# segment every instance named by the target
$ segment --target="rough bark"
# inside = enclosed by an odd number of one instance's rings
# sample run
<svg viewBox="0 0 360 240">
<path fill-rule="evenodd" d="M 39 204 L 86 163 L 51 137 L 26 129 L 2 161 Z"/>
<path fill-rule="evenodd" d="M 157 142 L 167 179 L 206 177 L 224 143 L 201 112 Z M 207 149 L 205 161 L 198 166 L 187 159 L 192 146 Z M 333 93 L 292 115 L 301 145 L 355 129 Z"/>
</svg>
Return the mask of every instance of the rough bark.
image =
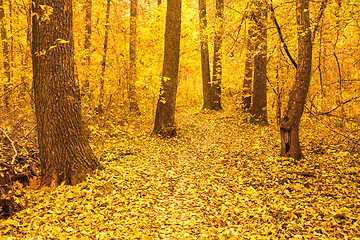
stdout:
<svg viewBox="0 0 360 240">
<path fill-rule="evenodd" d="M 281 156 L 286 157 L 290 157 L 296 159 L 301 159 L 303 155 L 300 148 L 299 137 L 299 126 L 304 107 L 306 100 L 310 82 L 311 75 L 312 55 L 312 40 L 310 27 L 309 10 L 309 0 L 297 0 L 296 4 L 298 32 L 298 69 L 297 67 L 295 82 L 292 88 L 289 99 L 288 104 L 280 125 L 281 139 Z"/>
<path fill-rule="evenodd" d="M 256 1 L 255 3 L 256 7 L 255 12 L 255 51 L 256 53 L 254 57 L 253 95 L 252 98 L 253 103 L 252 105 L 251 112 L 255 119 L 266 124 L 267 120 L 267 109 L 266 111 L 267 103 L 267 9 L 266 2 L 262 1 Z"/>
<path fill-rule="evenodd" d="M 0 0 L 0 29 L 1 39 L 3 46 L 2 45 L 3 59 L 3 64 L 5 81 L 4 87 L 3 89 L 5 94 L 4 97 L 4 103 L 5 107 L 9 107 L 10 105 L 10 93 L 9 91 L 11 87 L 11 80 L 10 63 L 11 59 L 10 55 L 9 46 L 6 29 L 5 15 L 4 6 L 3 0 Z"/>
<path fill-rule="evenodd" d="M 85 62 L 86 68 L 85 79 L 82 90 L 83 90 L 84 94 L 87 95 L 89 91 L 90 83 L 89 79 L 90 75 L 89 73 L 89 69 L 91 62 L 91 54 L 90 50 L 91 46 L 92 23 L 92 0 L 86 0 L 84 8 L 85 8 L 85 23 L 86 21 L 85 30 L 84 46 L 85 54 Z"/>
<path fill-rule="evenodd" d="M 130 33 L 129 60 L 130 60 L 128 84 L 128 94 L 130 106 L 130 112 L 136 115 L 140 115 L 140 112 L 137 101 L 137 96 L 135 88 L 135 83 L 137 80 L 137 71 L 136 67 L 137 57 L 136 49 L 137 45 L 137 29 L 138 7 L 138 0 L 131 0 L 130 5 Z"/>
<path fill-rule="evenodd" d="M 166 23 L 165 32 L 165 44 L 163 69 L 160 92 L 156 112 L 155 121 L 153 133 L 162 137 L 172 137 L 176 136 L 175 113 L 176 96 L 178 83 L 179 58 L 180 48 L 181 18 L 181 0 L 168 0 L 167 5 Z"/>
<path fill-rule="evenodd" d="M 92 151 L 84 133 L 81 117 L 80 92 L 75 80 L 74 60 L 73 19 L 72 0 L 34 0 L 33 5 L 33 31 L 32 45 L 33 77 L 35 104 L 35 110 L 37 123 L 39 154 L 41 165 L 41 173 L 42 185 L 55 187 L 64 182 L 68 184 L 75 184 L 85 179 L 88 174 L 100 166 Z"/>
<path fill-rule="evenodd" d="M 199 8 L 200 30 L 200 34 L 201 56 L 202 77 L 203 91 L 203 105 L 202 109 L 210 109 L 211 107 L 211 97 L 210 93 L 211 85 L 210 62 L 209 58 L 208 35 L 206 31 L 207 31 L 207 27 L 206 4 L 206 0 L 199 0 Z"/>
<path fill-rule="evenodd" d="M 101 64 L 102 68 L 100 78 L 100 87 L 99 102 L 98 111 L 100 116 L 103 115 L 104 111 L 104 96 L 105 92 L 104 87 L 105 78 L 106 64 L 107 55 L 108 45 L 109 25 L 110 7 L 111 0 L 107 0 L 105 22 L 105 34 L 103 48 L 103 58 Z"/>
<path fill-rule="evenodd" d="M 252 12 L 251 10 L 248 14 L 248 20 L 247 39 L 246 46 L 245 63 L 245 67 L 244 71 L 245 71 L 243 83 L 243 92 L 242 97 L 243 107 L 245 111 L 249 112 L 251 111 L 252 93 L 253 74 L 254 64 L 254 45 L 253 41 L 254 37 L 254 17 Z"/>
<path fill-rule="evenodd" d="M 212 102 L 211 110 L 222 110 L 221 101 L 221 91 L 222 69 L 222 45 L 223 31 L 224 9 L 224 0 L 216 0 L 216 6 L 215 21 L 216 21 L 214 41 L 214 45 L 213 68 L 213 72 L 211 88 L 211 104 Z"/>
</svg>

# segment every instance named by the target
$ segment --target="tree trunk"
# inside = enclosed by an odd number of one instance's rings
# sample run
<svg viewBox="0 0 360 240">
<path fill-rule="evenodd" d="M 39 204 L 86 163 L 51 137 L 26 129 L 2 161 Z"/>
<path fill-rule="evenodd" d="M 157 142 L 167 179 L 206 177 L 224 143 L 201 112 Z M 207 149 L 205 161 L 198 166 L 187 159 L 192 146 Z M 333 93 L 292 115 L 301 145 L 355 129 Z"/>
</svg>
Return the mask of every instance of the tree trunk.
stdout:
<svg viewBox="0 0 360 240">
<path fill-rule="evenodd" d="M 245 70 L 243 85 L 243 91 L 242 98 L 244 110 L 247 112 L 251 112 L 252 92 L 253 75 L 254 61 L 254 45 L 253 41 L 254 37 L 254 17 L 252 11 L 252 10 L 248 13 L 249 25 L 247 31 L 246 53 L 245 58 Z"/>
<path fill-rule="evenodd" d="M 265 123 L 267 122 L 267 109 L 266 111 L 267 103 L 267 9 L 266 2 L 262 1 L 255 1 L 256 8 L 255 13 L 255 47 L 254 66 L 253 89 L 253 98 L 252 96 L 253 104 L 251 110 L 251 112 L 254 118 L 259 121 Z"/>
<path fill-rule="evenodd" d="M 107 0 L 105 27 L 105 34 L 103 48 L 103 58 L 101 63 L 102 69 L 100 79 L 100 87 L 99 102 L 98 111 L 100 116 L 102 116 L 104 113 L 104 86 L 105 78 L 106 64 L 108 45 L 109 26 L 110 6 L 111 0 Z"/>
<path fill-rule="evenodd" d="M 85 30 L 85 39 L 84 41 L 85 59 L 86 70 L 85 75 L 85 79 L 82 90 L 83 90 L 84 94 L 87 95 L 89 91 L 90 85 L 90 80 L 89 82 L 90 74 L 90 68 L 89 70 L 91 63 L 91 55 L 90 51 L 91 45 L 92 23 L 92 0 L 86 0 L 85 5 L 85 23 L 86 21 Z"/>
<path fill-rule="evenodd" d="M 165 36 L 165 46 L 162 78 L 161 83 L 161 88 L 158 101 L 156 112 L 154 129 L 152 134 L 160 135 L 162 137 L 172 137 L 176 136 L 175 115 L 175 111 L 176 97 L 178 82 L 179 59 L 180 47 L 181 23 L 181 0 L 168 0 L 167 5 Z"/>
<path fill-rule="evenodd" d="M 10 96 L 11 80 L 10 63 L 11 59 L 10 55 L 8 37 L 7 39 L 6 25 L 5 16 L 4 5 L 3 0 L 0 0 L 0 24 L 1 40 L 3 44 L 2 50 L 3 54 L 3 63 L 5 80 L 4 83 L 4 89 L 3 89 L 5 94 L 4 97 L 4 104 L 7 109 L 10 105 Z"/>
<path fill-rule="evenodd" d="M 211 85 L 211 79 L 210 70 L 209 55 L 208 40 L 207 27 L 206 4 L 206 0 L 199 0 L 199 9 L 200 29 L 200 33 L 201 55 L 201 61 L 202 73 L 203 95 L 203 105 L 202 109 L 211 109 L 211 97 L 210 93 Z"/>
<path fill-rule="evenodd" d="M 281 156 L 286 157 L 290 157 L 298 160 L 303 157 L 300 147 L 299 140 L 299 126 L 304 107 L 306 100 L 310 82 L 311 75 L 312 55 L 312 45 L 309 14 L 309 0 L 297 0 L 296 4 L 298 32 L 298 66 L 294 85 L 291 91 L 287 107 L 281 122 L 280 128 L 281 136 Z"/>
<path fill-rule="evenodd" d="M 211 104 L 212 102 L 211 110 L 222 110 L 221 101 L 221 91 L 222 69 L 222 51 L 221 46 L 222 48 L 223 29 L 224 0 L 216 0 L 216 8 L 215 21 L 216 21 L 214 41 L 214 45 L 213 68 L 213 75 L 211 87 Z"/>
<path fill-rule="evenodd" d="M 140 112 L 136 98 L 137 98 L 135 87 L 135 83 L 137 80 L 137 71 L 136 67 L 137 57 L 136 49 L 137 43 L 137 29 L 138 7 L 138 0 L 131 0 L 130 7 L 130 43 L 129 50 L 130 52 L 129 57 L 130 63 L 128 83 L 128 94 L 130 105 L 130 112 L 136 115 L 140 115 Z"/>
<path fill-rule="evenodd" d="M 89 173 L 99 167 L 99 163 L 91 149 L 88 140 L 85 136 L 81 118 L 80 92 L 75 80 L 74 65 L 73 15 L 72 0 L 35 0 L 33 4 L 33 34 L 32 43 L 33 77 L 36 116 L 38 135 L 39 154 L 41 165 L 41 171 L 42 185 L 55 187 L 64 182 L 72 185 L 84 180 Z"/>
</svg>

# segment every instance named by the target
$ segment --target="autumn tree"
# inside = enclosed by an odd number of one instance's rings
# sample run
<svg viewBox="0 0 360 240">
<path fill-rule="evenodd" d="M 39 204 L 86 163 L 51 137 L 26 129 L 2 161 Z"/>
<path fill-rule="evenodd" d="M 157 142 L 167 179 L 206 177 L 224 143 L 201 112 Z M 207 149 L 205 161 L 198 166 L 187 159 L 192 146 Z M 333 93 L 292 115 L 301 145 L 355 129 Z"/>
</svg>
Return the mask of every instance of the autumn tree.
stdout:
<svg viewBox="0 0 360 240">
<path fill-rule="evenodd" d="M 10 94 L 9 92 L 11 81 L 10 63 L 11 59 L 10 54 L 10 50 L 7 35 L 6 24 L 5 17 L 4 4 L 3 0 L 0 0 L 0 29 L 1 39 L 3 46 L 2 45 L 3 59 L 3 64 L 5 81 L 4 82 L 4 90 L 5 94 L 4 99 L 4 103 L 5 107 L 9 107 L 10 103 Z"/>
<path fill-rule="evenodd" d="M 91 149 L 88 140 L 85 136 L 81 116 L 81 109 L 79 88 L 75 80 L 74 65 L 73 15 L 72 0 L 35 0 L 33 4 L 32 51 L 35 107 L 38 135 L 39 156 L 41 164 L 41 173 L 42 185 L 55 187 L 64 182 L 68 184 L 75 184 L 85 179 L 88 174 L 100 166 Z"/>
<path fill-rule="evenodd" d="M 84 46 L 85 54 L 85 63 L 88 69 L 90 68 L 91 60 L 91 54 L 90 50 L 91 46 L 92 23 L 92 0 L 86 0 L 84 5 L 85 11 L 85 23 L 86 21 L 85 30 Z M 90 83 L 89 78 L 90 76 L 89 71 L 86 71 L 84 84 L 83 85 L 83 90 L 85 94 L 87 94 L 89 90 L 89 85 Z"/>
<path fill-rule="evenodd" d="M 180 50 L 181 20 L 181 0 L 168 0 L 167 7 L 165 33 L 165 43 L 163 67 L 161 82 L 161 87 L 157 105 L 153 134 L 159 135 L 163 137 L 172 137 L 176 136 L 175 113 L 176 96 L 178 83 L 179 58 Z"/>
<path fill-rule="evenodd" d="M 221 92 L 222 70 L 222 46 L 223 34 L 224 22 L 223 24 L 224 18 L 224 0 L 216 0 L 216 5 L 215 22 L 216 20 L 215 29 L 214 44 L 213 67 L 213 73 L 210 93 L 211 95 L 211 105 L 212 103 L 211 110 L 222 110 L 221 101 Z"/>
<path fill-rule="evenodd" d="M 247 8 L 246 15 L 248 20 L 246 42 L 245 64 L 244 75 L 243 86 L 242 101 L 244 106 L 244 110 L 248 112 L 252 111 L 251 110 L 252 96 L 253 70 L 254 68 L 254 38 L 255 40 L 254 33 L 254 15 L 252 5 L 251 3 L 249 8 L 248 6 Z"/>
<path fill-rule="evenodd" d="M 103 47 L 103 55 L 101 65 L 100 85 L 99 103 L 98 110 L 100 116 L 103 115 L 104 111 L 104 99 L 105 91 L 104 87 L 105 81 L 105 76 L 106 66 L 108 47 L 109 32 L 109 28 L 110 6 L 111 0 L 107 0 L 106 8 L 105 21 L 105 33 Z"/>
<path fill-rule="evenodd" d="M 211 109 L 212 104 L 211 99 L 211 75 L 210 70 L 209 51 L 208 42 L 207 25 L 206 2 L 206 0 L 199 0 L 199 9 L 200 31 L 200 36 L 201 58 L 202 77 L 203 97 L 203 109 Z"/>
<path fill-rule="evenodd" d="M 140 113 L 136 97 L 135 83 L 137 79 L 137 71 L 136 67 L 137 57 L 136 49 L 137 45 L 137 29 L 138 7 L 138 0 L 131 0 L 130 5 L 130 31 L 129 62 L 130 62 L 128 82 L 128 93 L 130 105 L 130 112 L 134 113 L 135 115 L 139 115 Z"/>
<path fill-rule="evenodd" d="M 253 82 L 252 99 L 252 103 L 251 112 L 254 118 L 262 122 L 267 122 L 267 109 L 266 111 L 267 103 L 267 5 L 265 1 L 255 1 L 254 21 L 255 23 L 255 44 L 254 48 L 255 52 L 253 66 Z"/>
<path fill-rule="evenodd" d="M 299 127 L 300 121 L 303 111 L 308 93 L 311 75 L 312 57 L 312 33 L 310 28 L 309 7 L 309 0 L 296 0 L 296 16 L 298 39 L 298 60 L 295 81 L 290 94 L 286 110 L 280 124 L 281 140 L 281 156 L 286 157 L 290 157 L 295 159 L 299 159 L 303 157 L 300 147 L 299 140 Z"/>
</svg>

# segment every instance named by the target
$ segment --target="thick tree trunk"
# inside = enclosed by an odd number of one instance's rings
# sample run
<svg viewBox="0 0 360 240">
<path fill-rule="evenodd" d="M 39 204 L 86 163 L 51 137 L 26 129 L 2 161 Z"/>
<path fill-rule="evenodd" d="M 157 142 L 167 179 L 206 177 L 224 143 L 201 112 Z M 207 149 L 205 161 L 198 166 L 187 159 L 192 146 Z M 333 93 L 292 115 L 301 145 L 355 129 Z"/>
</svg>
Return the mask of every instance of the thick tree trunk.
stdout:
<svg viewBox="0 0 360 240">
<path fill-rule="evenodd" d="M 250 11 L 248 15 L 249 22 L 247 32 L 246 52 L 245 59 L 245 67 L 244 71 L 245 71 L 243 83 L 243 89 L 242 100 L 244 109 L 247 113 L 251 111 L 252 93 L 253 74 L 254 66 L 254 45 L 253 41 L 254 37 L 254 20 L 252 11 Z"/>
<path fill-rule="evenodd" d="M 135 88 L 135 83 L 137 80 L 137 71 L 136 67 L 137 57 L 136 49 L 137 43 L 137 29 L 138 7 L 138 0 L 131 0 L 130 7 L 130 34 L 129 59 L 130 65 L 128 83 L 128 94 L 130 105 L 130 112 L 136 115 L 140 115 L 140 112 L 137 101 L 137 96 Z"/>
<path fill-rule="evenodd" d="M 255 37 L 256 35 L 255 46 L 254 67 L 253 90 L 253 103 L 252 107 L 251 112 L 255 119 L 266 124 L 267 120 L 267 109 L 266 111 L 267 103 L 267 9 L 266 2 L 262 1 L 256 1 L 255 20 Z"/>
<path fill-rule="evenodd" d="M 291 91 L 287 107 L 281 122 L 280 128 L 281 134 L 281 156 L 286 157 L 290 157 L 295 159 L 299 159 L 303 157 L 300 147 L 299 140 L 299 126 L 304 107 L 306 100 L 310 82 L 312 61 L 312 44 L 309 14 L 309 0 L 297 0 L 296 4 L 298 31 L 298 67 L 296 73 L 296 77 L 294 85 Z"/>
<path fill-rule="evenodd" d="M 7 109 L 10 105 L 10 101 L 11 97 L 10 97 L 11 79 L 10 64 L 11 60 L 9 48 L 9 44 L 7 36 L 6 28 L 5 15 L 3 0 L 0 0 L 0 25 L 1 39 L 3 46 L 2 45 L 3 59 L 4 75 L 5 79 L 4 83 L 4 89 L 3 89 L 5 94 L 4 97 L 4 104 Z"/>
<path fill-rule="evenodd" d="M 176 96 L 178 83 L 179 56 L 180 50 L 181 19 L 181 0 L 168 0 L 167 5 L 165 36 L 165 47 L 161 88 L 158 101 L 156 112 L 154 129 L 152 134 L 159 135 L 163 137 L 172 137 L 176 136 L 175 113 Z"/>
<path fill-rule="evenodd" d="M 202 109 L 211 109 L 211 97 L 210 93 L 211 85 L 211 81 L 209 53 L 208 40 L 207 27 L 206 4 L 206 0 L 199 0 L 199 9 L 200 29 L 200 33 L 201 55 L 201 61 L 202 73 L 203 95 L 203 105 Z"/>
<path fill-rule="evenodd" d="M 211 100 L 212 104 L 211 109 L 214 110 L 222 110 L 221 101 L 221 91 L 222 69 L 222 40 L 223 36 L 224 4 L 224 0 L 216 0 L 216 8 L 215 21 L 216 21 L 214 41 L 214 45 L 213 68 L 213 75 L 211 87 Z"/>
<path fill-rule="evenodd" d="M 103 48 L 103 58 L 101 64 L 102 68 L 100 78 L 100 87 L 99 102 L 98 111 L 100 116 L 102 116 L 104 112 L 104 97 L 105 93 L 104 86 L 105 78 L 106 64 L 108 45 L 109 26 L 110 6 L 111 0 L 107 0 L 106 14 L 105 18 L 105 34 Z"/>
<path fill-rule="evenodd" d="M 41 163 L 41 171 L 42 185 L 55 187 L 64 182 L 68 184 L 75 184 L 85 179 L 88 174 L 99 167 L 99 163 L 93 153 L 85 136 L 81 118 L 80 93 L 75 80 L 74 65 L 73 13 L 71 0 L 35 0 L 33 4 L 33 37 L 32 42 L 33 76 L 36 115 L 38 134 L 39 155 Z"/>
<path fill-rule="evenodd" d="M 91 44 L 92 24 L 92 0 L 86 0 L 84 8 L 85 8 L 85 23 L 86 21 L 85 30 L 84 46 L 85 54 L 85 66 L 86 64 L 85 80 L 83 84 L 83 88 L 82 89 L 85 95 L 87 95 L 89 91 L 90 86 L 90 82 L 89 80 L 90 76 L 90 72 L 91 56 L 90 47 L 91 49 Z"/>
</svg>

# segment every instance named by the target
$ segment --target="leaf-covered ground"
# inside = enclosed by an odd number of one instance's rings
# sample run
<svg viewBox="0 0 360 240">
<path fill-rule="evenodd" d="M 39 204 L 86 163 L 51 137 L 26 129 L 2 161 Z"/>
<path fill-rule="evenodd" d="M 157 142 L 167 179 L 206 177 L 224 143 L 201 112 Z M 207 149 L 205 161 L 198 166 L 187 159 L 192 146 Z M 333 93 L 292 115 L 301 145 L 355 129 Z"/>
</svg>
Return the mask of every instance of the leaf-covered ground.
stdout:
<svg viewBox="0 0 360 240">
<path fill-rule="evenodd" d="M 10 219 L 0 221 L 0 239 L 210 239 L 360 239 L 360 187 L 360 171 L 359 156 L 343 151 L 330 149 L 324 145 L 320 156 L 318 148 L 313 146 L 317 136 L 312 137 L 311 131 L 304 131 L 304 152 L 307 158 L 299 162 L 278 157 L 280 144 L 278 131 L 272 126 L 259 126 L 250 124 L 242 114 L 222 112 L 224 113 L 198 114 L 180 113 L 177 120 L 180 129 L 178 138 L 165 140 L 148 137 L 151 130 L 151 119 L 139 119 L 118 124 L 106 132 L 94 132 L 102 142 L 94 140 L 94 149 L 101 158 L 106 169 L 95 174 L 86 181 L 76 186 L 61 186 L 52 192 L 48 189 L 36 190 L 24 189 L 28 208 L 16 214 Z M 313 177 L 286 173 L 286 171 L 307 172 L 315 172 Z"/>
</svg>

